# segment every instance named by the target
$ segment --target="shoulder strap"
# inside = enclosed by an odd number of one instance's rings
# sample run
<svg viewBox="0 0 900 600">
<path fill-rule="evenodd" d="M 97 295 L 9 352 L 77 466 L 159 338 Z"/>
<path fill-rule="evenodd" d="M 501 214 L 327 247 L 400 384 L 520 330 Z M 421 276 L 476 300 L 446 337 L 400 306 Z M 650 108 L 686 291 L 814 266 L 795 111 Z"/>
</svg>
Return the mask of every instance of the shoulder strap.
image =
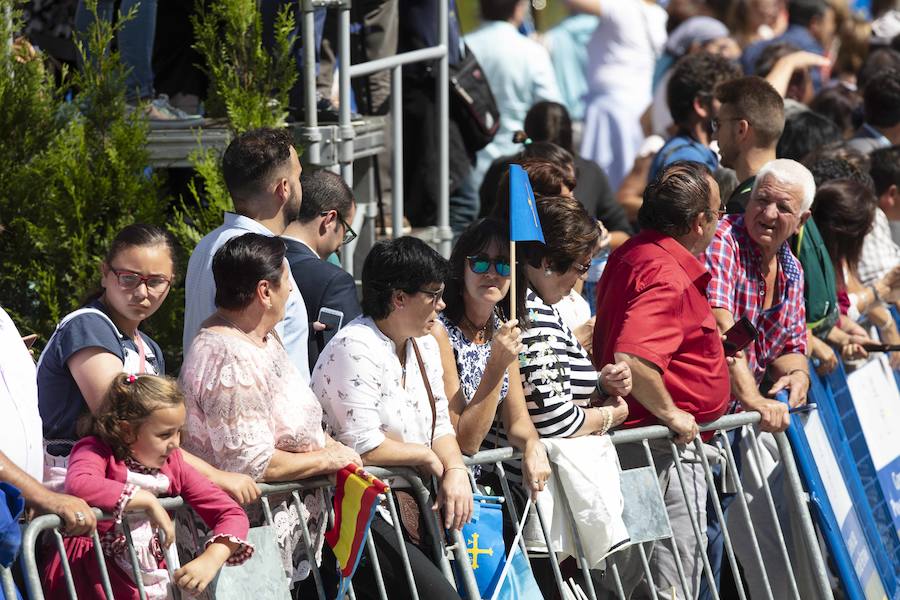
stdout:
<svg viewBox="0 0 900 600">
<path fill-rule="evenodd" d="M 436 405 L 435 400 L 431 386 L 425 370 L 425 366 L 415 339 L 411 337 L 409 340 L 415 353 L 420 373 L 422 377 L 429 400 L 432 416 L 431 442 L 433 442 L 436 425 Z"/>
<path fill-rule="evenodd" d="M 68 323 L 76 317 L 86 314 L 94 314 L 102 317 L 109 325 L 115 333 L 117 340 L 121 341 L 122 336 L 118 329 L 108 315 L 99 309 L 92 307 L 83 307 L 72 312 L 67 315 L 60 321 L 51 337 L 40 356 L 36 367 L 39 369 L 47 352 L 58 332 Z"/>
</svg>

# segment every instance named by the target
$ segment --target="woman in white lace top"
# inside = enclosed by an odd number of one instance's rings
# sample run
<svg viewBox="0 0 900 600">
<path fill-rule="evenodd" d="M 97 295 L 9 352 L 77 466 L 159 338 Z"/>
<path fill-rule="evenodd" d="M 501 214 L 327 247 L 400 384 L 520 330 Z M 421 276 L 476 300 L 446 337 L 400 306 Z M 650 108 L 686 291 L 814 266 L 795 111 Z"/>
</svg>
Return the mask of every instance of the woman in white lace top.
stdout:
<svg viewBox="0 0 900 600">
<path fill-rule="evenodd" d="M 291 286 L 284 245 L 278 238 L 249 233 L 228 241 L 215 255 L 212 267 L 216 284 L 216 312 L 206 321 L 189 349 L 178 380 L 186 396 L 187 417 L 182 444 L 218 468 L 249 475 L 258 481 L 290 481 L 334 473 L 349 463 L 362 464 L 358 454 L 328 437 L 322 429 L 322 409 L 292 363 L 273 328 L 283 317 Z M 300 542 L 299 517 L 307 521 L 318 561 L 326 522 L 325 497 L 321 491 L 306 494 L 300 516 L 287 498 L 283 503 L 277 498 L 270 499 L 286 572 L 296 581 L 307 578 L 310 567 Z M 262 519 L 248 508 L 251 518 Z"/>
</svg>

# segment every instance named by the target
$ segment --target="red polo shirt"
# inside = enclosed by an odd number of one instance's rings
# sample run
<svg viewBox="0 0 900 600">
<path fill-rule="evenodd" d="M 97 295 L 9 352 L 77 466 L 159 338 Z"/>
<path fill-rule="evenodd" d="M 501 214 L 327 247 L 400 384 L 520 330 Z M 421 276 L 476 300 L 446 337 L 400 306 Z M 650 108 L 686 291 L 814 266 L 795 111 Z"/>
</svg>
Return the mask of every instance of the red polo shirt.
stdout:
<svg viewBox="0 0 900 600">
<path fill-rule="evenodd" d="M 651 230 L 645 230 L 612 253 L 598 285 L 597 316 L 593 341 L 595 364 L 602 365 L 614 362 L 614 351 L 636 355 L 656 365 L 662 371 L 664 384 L 677 407 L 693 415 L 698 423 L 711 422 L 725 413 L 730 395 L 730 381 L 720 335 L 706 295 L 706 287 L 711 277 L 702 263 L 673 238 Z M 633 397 L 626 397 L 630 413 L 624 427 L 632 427 L 658 424 L 657 419 Z"/>
</svg>

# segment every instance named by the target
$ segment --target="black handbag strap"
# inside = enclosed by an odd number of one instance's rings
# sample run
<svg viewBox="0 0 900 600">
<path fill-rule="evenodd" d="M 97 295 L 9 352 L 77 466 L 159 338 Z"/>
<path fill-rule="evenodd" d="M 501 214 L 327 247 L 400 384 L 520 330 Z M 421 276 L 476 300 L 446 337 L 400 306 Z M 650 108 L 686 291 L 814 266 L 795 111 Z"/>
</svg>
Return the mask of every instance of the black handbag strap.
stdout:
<svg viewBox="0 0 900 600">
<path fill-rule="evenodd" d="M 433 443 L 436 424 L 436 405 L 435 400 L 431 386 L 425 370 L 425 366 L 415 339 L 411 337 L 409 340 L 415 353 L 420 373 L 422 377 L 429 400 L 432 416 L 432 426 L 430 443 Z"/>
</svg>

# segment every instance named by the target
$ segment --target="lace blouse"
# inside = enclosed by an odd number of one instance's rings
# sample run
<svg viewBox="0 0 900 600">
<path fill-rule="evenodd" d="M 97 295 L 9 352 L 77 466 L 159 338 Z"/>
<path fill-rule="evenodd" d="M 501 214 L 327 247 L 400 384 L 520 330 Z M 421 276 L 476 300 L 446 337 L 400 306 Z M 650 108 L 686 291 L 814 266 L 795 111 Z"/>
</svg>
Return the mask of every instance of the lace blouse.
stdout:
<svg viewBox="0 0 900 600">
<path fill-rule="evenodd" d="M 221 470 L 246 474 L 256 480 L 261 479 L 276 449 L 299 453 L 322 449 L 325 444 L 321 407 L 278 340 L 270 334 L 263 349 L 248 340 L 202 328 L 193 341 L 181 370 L 179 383 L 185 396 L 187 415 L 182 443 L 186 449 Z M 321 549 L 325 524 L 325 500 L 321 490 L 304 494 L 302 515 L 298 514 L 289 497 L 280 503 L 272 496 L 273 515 L 286 571 L 290 571 L 293 562 L 293 580 L 300 580 L 308 575 L 309 565 L 301 550 L 299 518 L 306 519 L 317 555 Z M 252 524 L 258 524 L 262 517 L 248 509 Z"/>
</svg>

